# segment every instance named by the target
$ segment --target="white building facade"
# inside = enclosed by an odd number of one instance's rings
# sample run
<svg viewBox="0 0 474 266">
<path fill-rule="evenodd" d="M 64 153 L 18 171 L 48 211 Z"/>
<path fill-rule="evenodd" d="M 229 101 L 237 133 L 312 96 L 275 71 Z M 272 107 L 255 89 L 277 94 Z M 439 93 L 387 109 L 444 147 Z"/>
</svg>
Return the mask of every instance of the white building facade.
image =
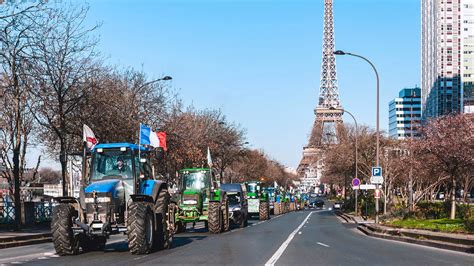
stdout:
<svg viewBox="0 0 474 266">
<path fill-rule="evenodd" d="M 451 113 L 470 112 L 474 106 L 472 95 L 473 74 L 474 67 L 471 53 L 473 52 L 473 16 L 474 0 L 422 0 L 422 52 L 421 65 L 422 71 L 422 109 L 424 118 L 435 117 Z"/>
</svg>

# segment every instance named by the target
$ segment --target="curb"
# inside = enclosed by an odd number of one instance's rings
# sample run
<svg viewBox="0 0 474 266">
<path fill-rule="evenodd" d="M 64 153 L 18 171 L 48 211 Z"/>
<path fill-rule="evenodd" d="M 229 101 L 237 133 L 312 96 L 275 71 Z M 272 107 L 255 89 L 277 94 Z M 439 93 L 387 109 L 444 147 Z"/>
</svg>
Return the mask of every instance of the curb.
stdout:
<svg viewBox="0 0 474 266">
<path fill-rule="evenodd" d="M 396 229 L 398 228 L 388 229 L 380 228 L 370 224 L 358 223 L 353 216 L 347 214 L 340 211 L 334 212 L 348 223 L 354 223 L 358 224 L 357 229 L 368 236 L 385 239 L 415 244 L 432 247 L 449 250 L 467 253 L 474 253 L 474 240 L 464 239 L 455 237 L 431 235 L 427 233 Z"/>
<path fill-rule="evenodd" d="M 36 234 L 20 236 L 1 238 L 0 239 L 0 249 L 4 249 L 6 248 L 22 246 L 38 244 L 50 242 L 52 242 L 52 238 L 51 233 L 39 233 L 41 234 Z"/>
<path fill-rule="evenodd" d="M 415 237 L 405 236 L 401 234 L 399 235 L 393 235 L 382 231 L 381 233 L 379 229 L 366 224 L 361 224 L 356 228 L 360 231 L 369 236 L 374 237 L 391 240 L 415 244 L 432 247 L 450 250 L 467 253 L 474 253 L 474 246 L 470 245 L 462 244 L 457 244 L 444 241 L 426 239 L 420 234 Z M 410 235 L 416 236 L 416 233 L 411 233 Z"/>
</svg>

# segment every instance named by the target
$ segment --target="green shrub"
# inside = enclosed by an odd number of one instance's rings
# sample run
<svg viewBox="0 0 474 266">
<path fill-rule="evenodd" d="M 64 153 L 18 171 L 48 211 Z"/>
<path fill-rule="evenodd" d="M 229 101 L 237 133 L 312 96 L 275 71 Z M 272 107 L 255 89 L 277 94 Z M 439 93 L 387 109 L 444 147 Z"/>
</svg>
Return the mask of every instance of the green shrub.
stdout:
<svg viewBox="0 0 474 266">
<path fill-rule="evenodd" d="M 474 231 L 474 218 L 468 218 L 470 219 L 465 219 L 464 222 L 465 229 L 469 232 L 473 233 Z"/>
</svg>

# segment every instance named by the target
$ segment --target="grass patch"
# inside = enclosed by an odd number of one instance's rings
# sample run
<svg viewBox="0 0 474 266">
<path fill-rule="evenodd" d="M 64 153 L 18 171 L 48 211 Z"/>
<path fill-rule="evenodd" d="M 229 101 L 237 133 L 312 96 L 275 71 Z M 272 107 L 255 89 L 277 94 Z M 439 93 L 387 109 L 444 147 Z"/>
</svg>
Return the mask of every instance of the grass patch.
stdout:
<svg viewBox="0 0 474 266">
<path fill-rule="evenodd" d="M 450 219 L 444 218 L 442 219 L 429 219 L 423 220 L 413 219 L 395 220 L 387 223 L 387 225 L 404 228 L 413 229 L 422 229 L 436 231 L 454 233 L 460 233 L 465 232 L 463 233 L 469 232 L 464 223 L 462 219 L 456 219 L 452 220 Z"/>
</svg>

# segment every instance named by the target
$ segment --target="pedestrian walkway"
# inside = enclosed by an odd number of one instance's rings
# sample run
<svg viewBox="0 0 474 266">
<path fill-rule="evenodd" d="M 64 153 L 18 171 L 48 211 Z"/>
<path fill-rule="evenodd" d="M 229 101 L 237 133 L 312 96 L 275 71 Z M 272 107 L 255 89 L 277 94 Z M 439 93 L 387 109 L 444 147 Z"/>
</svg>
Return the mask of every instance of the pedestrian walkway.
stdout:
<svg viewBox="0 0 474 266">
<path fill-rule="evenodd" d="M 51 242 L 51 232 L 49 227 L 40 227 L 42 228 L 23 229 L 20 231 L 8 230 L 4 229 L 0 229 L 0 249 L 5 248 L 17 246 L 21 246 L 34 244 L 47 242 Z"/>
</svg>

